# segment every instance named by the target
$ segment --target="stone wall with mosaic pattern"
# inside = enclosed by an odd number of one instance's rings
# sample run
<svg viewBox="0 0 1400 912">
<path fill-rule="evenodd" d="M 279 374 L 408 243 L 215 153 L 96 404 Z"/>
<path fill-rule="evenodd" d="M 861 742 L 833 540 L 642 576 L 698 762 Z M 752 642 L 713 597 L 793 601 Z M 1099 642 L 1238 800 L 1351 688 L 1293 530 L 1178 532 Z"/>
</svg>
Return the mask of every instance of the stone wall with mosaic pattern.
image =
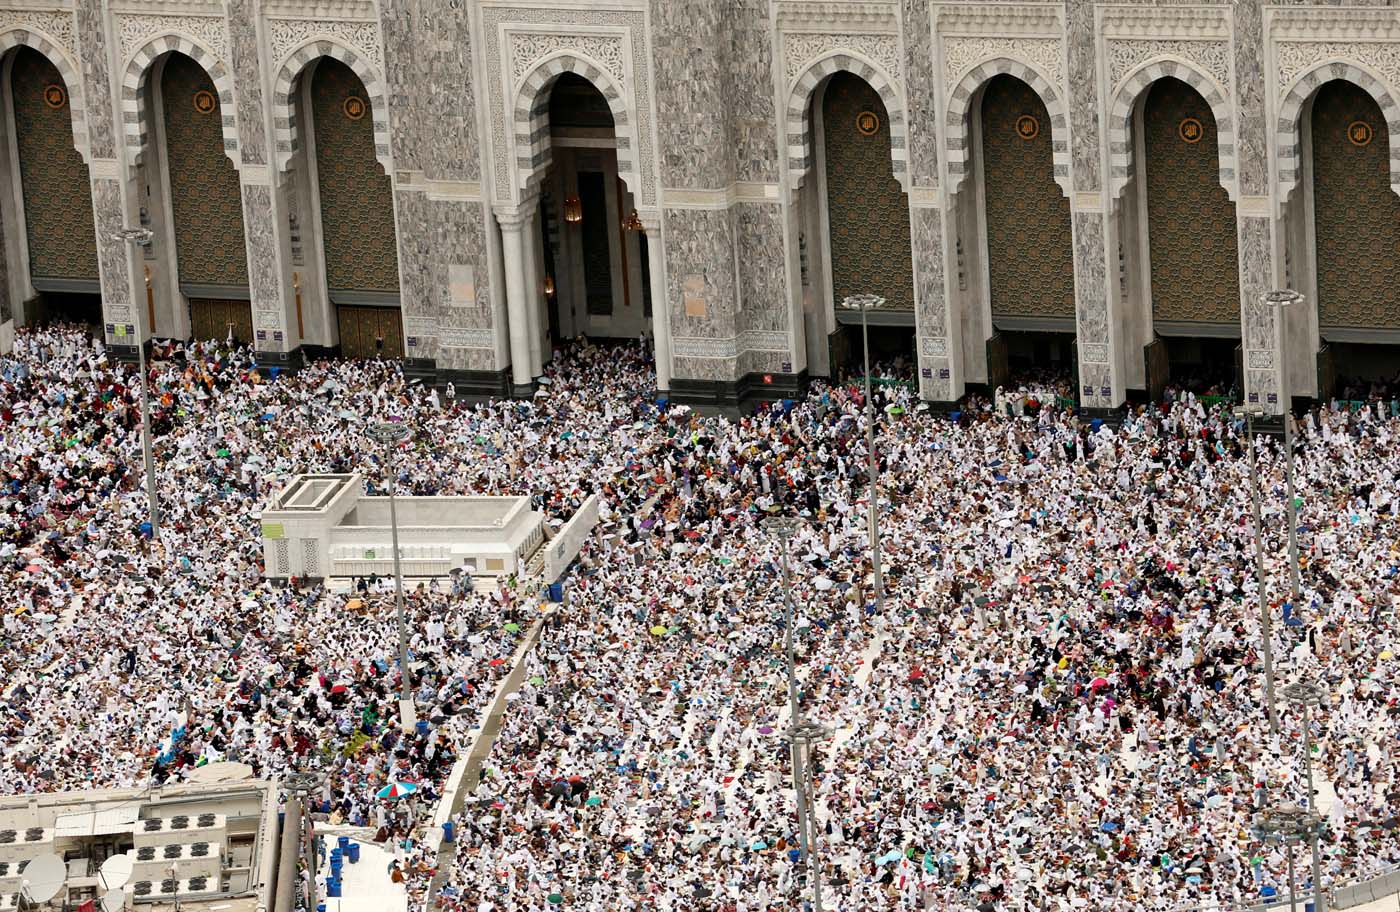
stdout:
<svg viewBox="0 0 1400 912">
<path fill-rule="evenodd" d="M 67 87 L 55 66 L 37 52 L 23 47 L 16 52 L 12 73 L 12 90 L 16 143 L 19 155 L 30 263 L 31 276 L 98 281 L 98 272 L 91 191 L 87 167 L 73 145 L 72 123 L 67 100 Z"/>
<path fill-rule="evenodd" d="M 1239 325 L 1240 317 L 1235 206 L 1220 183 L 1215 119 L 1204 98 L 1184 82 L 1168 77 L 1155 82 L 1148 93 L 1143 114 L 1153 315 L 1155 319 Z"/>
<path fill-rule="evenodd" d="M 168 174 L 181 284 L 210 284 L 245 288 L 248 284 L 241 192 L 237 170 L 226 154 L 218 92 L 208 74 L 193 59 L 173 52 L 165 63 L 160 84 L 166 136 Z"/>
<path fill-rule="evenodd" d="M 991 310 L 994 315 L 1029 315 L 1073 318 L 1075 310 L 1073 260 L 1069 202 L 1054 179 L 1049 118 L 1044 104 L 1027 83 L 1003 74 L 988 81 L 981 103 L 982 152 Z"/>
<path fill-rule="evenodd" d="M 865 82 L 852 74 L 838 73 L 829 82 L 822 100 L 833 296 L 837 300 L 853 294 L 870 293 L 884 296 L 889 308 L 912 310 L 914 301 L 908 200 L 894 176 L 890 158 L 890 132 L 886 110 L 878 94 Z"/>
<path fill-rule="evenodd" d="M 1377 327 L 1400 328 L 1400 199 L 1390 189 L 1387 124 L 1376 104 L 1364 91 L 1349 82 L 1333 81 L 1319 88 L 1312 109 L 1313 184 L 1317 266 L 1317 304 L 1324 335 L 1328 327 Z"/>
<path fill-rule="evenodd" d="M 364 86 L 350 68 L 335 60 L 323 57 L 313 74 L 311 92 L 327 281 L 329 289 L 398 293 L 399 281 L 391 182 L 375 156 L 372 121 Z M 361 112 L 357 120 L 351 114 Z"/>
</svg>

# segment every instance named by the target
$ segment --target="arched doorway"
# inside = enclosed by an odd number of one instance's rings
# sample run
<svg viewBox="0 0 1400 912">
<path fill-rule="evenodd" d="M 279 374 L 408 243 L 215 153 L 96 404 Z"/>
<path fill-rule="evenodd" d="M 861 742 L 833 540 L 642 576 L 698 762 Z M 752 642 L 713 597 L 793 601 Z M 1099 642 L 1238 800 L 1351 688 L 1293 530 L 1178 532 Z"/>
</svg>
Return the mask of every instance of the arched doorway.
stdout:
<svg viewBox="0 0 1400 912">
<path fill-rule="evenodd" d="M 201 64 L 181 52 L 171 51 L 151 63 L 151 74 L 142 87 L 150 123 L 141 162 L 142 200 L 140 222 L 154 231 L 153 244 L 144 250 L 145 324 L 155 336 L 226 340 L 251 345 L 253 337 L 241 192 L 238 174 L 226 151 L 223 121 L 225 113 L 219 90 Z"/>
<path fill-rule="evenodd" d="M 306 67 L 298 94 L 302 148 L 295 173 L 308 175 L 296 185 L 304 259 L 297 278 L 298 292 L 315 300 L 314 314 L 302 316 L 302 330 L 309 324 L 329 344 L 334 340 L 344 358 L 403 357 L 403 333 L 392 182 L 377 158 L 370 98 L 360 77 L 347 65 L 331 57 L 321 57 Z"/>
<path fill-rule="evenodd" d="M 837 375 L 843 370 L 862 371 L 863 353 L 859 314 L 839 307 L 844 297 L 873 293 L 886 299 L 885 307 L 870 314 L 870 340 L 872 360 L 902 359 L 905 364 L 914 364 L 914 302 L 910 222 L 907 197 L 894 174 L 891 155 L 891 127 L 889 113 L 878 91 L 869 82 L 850 72 L 837 71 L 813 88 L 808 119 L 812 130 L 814 165 L 799 194 L 800 224 L 799 250 L 808 368 L 813 375 Z"/>
<path fill-rule="evenodd" d="M 1076 362 L 1074 346 L 1075 316 L 1074 268 L 1069 203 L 1055 179 L 1050 117 L 1043 100 L 1025 81 L 1002 73 L 983 85 L 972 136 L 978 164 L 976 191 L 981 198 L 980 259 L 986 315 L 992 330 L 987 346 L 988 384 L 994 388 L 1018 376 L 1042 384 L 1073 373 Z"/>
<path fill-rule="evenodd" d="M 1142 177 L 1128 192 L 1136 193 L 1137 237 L 1128 236 L 1137 267 L 1135 300 L 1151 305 L 1142 316 L 1149 341 L 1144 351 L 1144 373 L 1150 397 L 1159 399 L 1168 384 L 1204 395 L 1230 395 L 1238 385 L 1240 332 L 1240 299 L 1235 206 L 1220 183 L 1217 125 L 1209 104 L 1193 86 L 1170 76 L 1157 79 L 1145 92 L 1135 116 L 1134 140 L 1139 144 L 1134 160 L 1142 162 Z"/>
<path fill-rule="evenodd" d="M 1360 87 L 1346 80 L 1332 80 L 1318 88 L 1303 118 L 1305 181 L 1309 181 L 1315 256 L 1313 300 L 1326 360 L 1331 361 L 1332 388 L 1320 394 L 1364 399 L 1377 381 L 1394 383 L 1400 370 L 1400 200 L 1390 187 L 1390 141 L 1386 120 L 1374 99 Z"/>
<path fill-rule="evenodd" d="M 529 229 L 535 307 L 532 339 L 539 344 L 540 363 L 550 360 L 552 341 L 586 336 L 591 339 L 636 339 L 650 332 L 653 306 L 648 243 L 640 223 L 632 219 L 636 199 L 618 170 L 618 150 L 614 116 L 605 96 L 583 76 L 567 71 L 554 82 L 547 101 L 553 166 L 542 180 L 539 208 Z"/>
<path fill-rule="evenodd" d="M 4 196 L 6 262 L 9 267 L 11 308 L 25 322 L 62 320 L 101 325 L 101 301 L 89 170 L 75 147 L 69 88 L 57 67 L 39 51 L 21 45 L 3 59 L 3 78 L 8 116 L 4 118 L 4 175 L 20 193 Z"/>
</svg>

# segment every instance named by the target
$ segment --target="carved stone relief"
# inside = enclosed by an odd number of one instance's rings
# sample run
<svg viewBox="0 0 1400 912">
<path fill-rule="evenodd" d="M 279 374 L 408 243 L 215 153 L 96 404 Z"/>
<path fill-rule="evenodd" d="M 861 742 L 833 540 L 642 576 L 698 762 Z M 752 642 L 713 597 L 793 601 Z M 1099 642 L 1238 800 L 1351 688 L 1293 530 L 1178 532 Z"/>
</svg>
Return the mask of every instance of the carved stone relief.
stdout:
<svg viewBox="0 0 1400 912">
<path fill-rule="evenodd" d="M 880 34 L 828 34 L 788 33 L 783 36 L 784 48 L 784 72 L 787 83 L 792 83 L 804 70 L 806 65 L 830 50 L 839 49 L 854 51 L 868 58 L 893 79 L 902 79 L 897 36 Z"/>
<path fill-rule="evenodd" d="M 1106 53 L 1109 66 L 1109 85 L 1115 90 L 1134 68 L 1155 57 L 1172 56 L 1188 60 L 1198 65 L 1213 78 L 1222 91 L 1228 94 L 1231 88 L 1230 69 L 1230 51 L 1228 42 L 1192 40 L 1129 40 L 1111 39 L 1106 41 Z"/>
<path fill-rule="evenodd" d="M 536 62 L 556 51 L 569 50 L 583 54 L 598 62 L 604 70 L 620 82 L 626 82 L 623 43 L 619 36 L 579 36 L 539 33 L 516 33 L 511 35 L 511 64 L 513 77 L 517 82 L 528 74 Z"/>
<path fill-rule="evenodd" d="M 222 16 L 174 16 L 119 14 L 116 17 L 123 64 L 129 60 L 151 37 L 170 32 L 183 34 L 195 39 L 215 54 L 220 61 L 229 60 L 226 22 Z"/>
<path fill-rule="evenodd" d="M 16 28 L 42 32 L 70 54 L 75 54 L 74 17 L 70 11 L 58 11 L 0 10 L 0 32 L 8 31 Z"/>
<path fill-rule="evenodd" d="M 335 39 L 354 49 L 373 65 L 379 72 L 383 72 L 383 66 L 378 22 L 366 22 L 285 19 L 267 19 L 267 37 L 271 48 L 273 61 L 280 62 L 299 46 L 316 37 L 327 37 Z"/>
<path fill-rule="evenodd" d="M 1358 63 L 1375 71 L 1391 86 L 1400 86 L 1400 45 L 1391 43 L 1343 42 L 1288 42 L 1276 43 L 1275 53 L 1278 69 L 1277 84 L 1282 94 L 1297 77 L 1319 63 L 1331 60 L 1338 60 Z"/>
<path fill-rule="evenodd" d="M 944 80 L 945 92 L 950 94 L 964 75 L 980 62 L 996 56 L 1026 61 L 1041 71 L 1059 91 L 1063 92 L 1063 54 L 1061 41 L 1057 39 L 945 36 L 944 41 Z"/>
</svg>

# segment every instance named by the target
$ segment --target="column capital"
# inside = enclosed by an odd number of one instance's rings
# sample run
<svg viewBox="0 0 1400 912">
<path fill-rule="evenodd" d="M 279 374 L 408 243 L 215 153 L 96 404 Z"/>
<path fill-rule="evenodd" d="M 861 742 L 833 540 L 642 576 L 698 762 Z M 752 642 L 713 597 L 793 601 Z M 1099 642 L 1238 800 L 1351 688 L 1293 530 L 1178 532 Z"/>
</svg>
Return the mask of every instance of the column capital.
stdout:
<svg viewBox="0 0 1400 912">
<path fill-rule="evenodd" d="M 528 222 L 535 214 L 539 199 L 535 194 L 523 199 L 517 204 L 513 206 L 505 205 L 493 207 L 493 214 L 502 229 L 518 230 Z"/>
</svg>

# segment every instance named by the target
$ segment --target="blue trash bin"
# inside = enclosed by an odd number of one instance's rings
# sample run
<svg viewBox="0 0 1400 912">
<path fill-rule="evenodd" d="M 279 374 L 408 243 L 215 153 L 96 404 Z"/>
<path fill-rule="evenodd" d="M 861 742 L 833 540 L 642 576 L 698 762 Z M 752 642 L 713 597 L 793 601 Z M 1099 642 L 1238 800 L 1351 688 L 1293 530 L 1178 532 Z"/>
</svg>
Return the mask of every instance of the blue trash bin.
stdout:
<svg viewBox="0 0 1400 912">
<path fill-rule="evenodd" d="M 559 603 L 563 602 L 563 583 L 553 583 L 548 586 L 548 597 L 550 602 Z"/>
<path fill-rule="evenodd" d="M 337 837 L 337 847 L 343 855 L 348 849 L 350 837 L 342 835 Z"/>
<path fill-rule="evenodd" d="M 442 827 L 443 831 L 443 838 L 446 843 L 455 843 L 455 823 L 450 820 L 443 823 Z"/>
<path fill-rule="evenodd" d="M 415 726 L 417 733 L 421 735 L 427 735 L 430 730 L 430 723 L 426 720 L 418 720 Z"/>
<path fill-rule="evenodd" d="M 333 877 L 327 880 L 327 898 L 341 898 L 342 894 L 342 885 L 341 880 L 337 877 Z"/>
<path fill-rule="evenodd" d="M 357 864 L 360 859 L 360 845 L 355 842 L 351 842 L 348 847 L 346 856 L 351 864 Z"/>
</svg>

